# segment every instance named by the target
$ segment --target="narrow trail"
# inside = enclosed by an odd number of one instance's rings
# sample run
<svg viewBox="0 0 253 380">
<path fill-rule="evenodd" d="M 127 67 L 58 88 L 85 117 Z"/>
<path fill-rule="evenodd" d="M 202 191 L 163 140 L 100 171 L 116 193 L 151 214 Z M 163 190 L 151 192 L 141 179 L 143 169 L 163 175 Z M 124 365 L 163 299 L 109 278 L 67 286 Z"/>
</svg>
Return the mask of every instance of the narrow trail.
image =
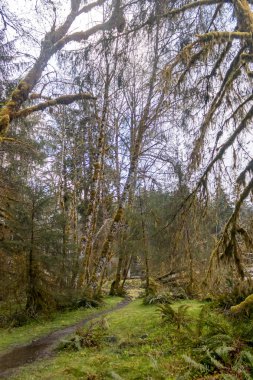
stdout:
<svg viewBox="0 0 253 380">
<path fill-rule="evenodd" d="M 120 309 L 124 307 L 130 303 L 130 299 L 125 299 L 113 307 L 109 309 L 98 312 L 86 318 L 75 324 L 59 330 L 53 332 L 36 340 L 31 343 L 13 348 L 12 350 L 0 356 L 0 379 L 6 379 L 13 374 L 16 370 L 25 365 L 32 363 L 37 360 L 47 358 L 53 356 L 55 347 L 56 347 L 59 340 L 68 335 L 73 333 L 88 322 L 99 317 Z"/>
</svg>

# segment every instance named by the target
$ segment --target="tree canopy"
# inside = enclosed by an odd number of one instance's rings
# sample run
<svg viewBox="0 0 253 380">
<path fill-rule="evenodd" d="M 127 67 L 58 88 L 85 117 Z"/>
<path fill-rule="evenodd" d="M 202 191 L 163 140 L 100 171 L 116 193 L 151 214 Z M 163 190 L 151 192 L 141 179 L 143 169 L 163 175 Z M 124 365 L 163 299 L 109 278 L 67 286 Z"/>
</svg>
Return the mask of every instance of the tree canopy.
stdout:
<svg viewBox="0 0 253 380">
<path fill-rule="evenodd" d="M 242 278 L 244 274 L 243 257 L 252 247 L 251 227 L 253 178 L 252 135 L 253 18 L 252 1 L 242 0 L 171 0 L 103 0 L 91 1 L 73 0 L 66 2 L 50 0 L 25 1 L 15 10 L 11 1 L 5 0 L 0 6 L 0 252 L 4 276 L 13 297 L 21 298 L 25 293 L 27 313 L 34 315 L 41 310 L 66 302 L 72 291 L 77 298 L 84 293 L 89 297 L 98 297 L 107 278 L 113 279 L 112 293 L 121 293 L 129 268 L 140 259 L 145 270 L 146 286 L 150 287 L 149 276 L 159 276 L 190 263 L 189 282 L 192 287 L 193 271 L 207 270 L 209 258 L 213 264 L 223 258 L 232 259 Z M 16 276 L 23 285 L 18 290 L 11 286 Z M 55 295 L 49 290 L 55 286 Z"/>
</svg>

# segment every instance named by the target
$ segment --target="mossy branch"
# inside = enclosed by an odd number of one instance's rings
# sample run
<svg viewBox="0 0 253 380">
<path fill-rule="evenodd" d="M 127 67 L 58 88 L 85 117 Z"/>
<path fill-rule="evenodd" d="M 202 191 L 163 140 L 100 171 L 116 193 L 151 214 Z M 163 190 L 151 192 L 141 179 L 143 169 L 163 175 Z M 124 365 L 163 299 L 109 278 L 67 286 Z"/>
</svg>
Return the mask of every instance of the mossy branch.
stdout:
<svg viewBox="0 0 253 380">
<path fill-rule="evenodd" d="M 21 110 L 17 112 L 12 115 L 12 119 L 16 119 L 21 117 L 25 117 L 34 112 L 46 110 L 44 109 L 57 105 L 68 105 L 76 101 L 81 100 L 95 100 L 96 98 L 92 95 L 88 93 L 79 93 L 81 94 L 68 95 L 62 96 L 55 99 L 52 99 L 42 103 L 40 103 L 31 107 L 26 108 Z"/>
<path fill-rule="evenodd" d="M 222 259 L 226 259 L 231 260 L 233 257 L 237 269 L 239 274 L 243 279 L 244 275 L 244 271 L 239 253 L 239 249 L 236 237 L 237 234 L 240 234 L 246 244 L 247 248 L 252 247 L 252 241 L 245 230 L 237 226 L 238 219 L 240 210 L 242 205 L 245 200 L 253 190 L 253 177 L 241 194 L 236 204 L 235 208 L 231 216 L 225 226 L 224 230 L 220 239 L 216 246 L 211 255 L 208 273 L 209 276 L 212 271 L 212 266 L 215 259 L 221 260 Z M 220 255 L 220 251 L 222 252 Z"/>
<path fill-rule="evenodd" d="M 202 6 L 212 5 L 224 3 L 230 1 L 212 0 L 198 0 L 200 1 L 195 1 L 178 8 L 169 10 L 162 15 L 162 17 L 167 17 L 171 15 L 176 15 L 192 9 Z"/>
<path fill-rule="evenodd" d="M 230 310 L 231 310 L 232 313 L 237 314 L 244 312 L 248 313 L 251 308 L 252 310 L 253 306 L 253 294 L 251 294 L 243 301 L 239 304 L 232 306 Z"/>
<path fill-rule="evenodd" d="M 196 35 L 196 38 L 197 36 L 199 42 L 210 42 L 221 43 L 228 42 L 235 39 L 244 40 L 252 40 L 252 33 L 248 32 L 234 31 L 235 32 L 221 31 L 213 31 L 205 34 L 200 35 Z"/>
<path fill-rule="evenodd" d="M 221 104 L 224 97 L 234 81 L 240 74 L 239 63 L 240 65 L 240 57 L 242 48 L 237 54 L 231 63 L 228 69 L 220 87 L 218 92 L 213 100 L 209 110 L 200 128 L 200 135 L 197 140 L 194 147 L 193 151 L 191 155 L 191 167 L 196 168 L 200 163 L 200 152 L 203 146 L 204 140 L 209 126 L 214 114 Z"/>
<path fill-rule="evenodd" d="M 226 151 L 234 142 L 236 138 L 247 126 L 249 121 L 252 119 L 253 115 L 253 106 L 252 106 L 243 119 L 239 125 L 232 134 L 225 142 L 220 148 L 218 153 L 216 155 L 211 161 L 206 168 L 199 181 L 195 189 L 196 192 L 201 186 L 203 182 L 203 179 L 207 177 L 213 167 L 215 163 L 221 159 Z"/>
<path fill-rule="evenodd" d="M 252 174 L 253 172 L 253 158 L 248 164 L 245 169 L 241 172 L 237 179 L 237 183 L 240 184 L 244 184 L 245 186 L 245 180 L 246 174 L 251 172 Z"/>
<path fill-rule="evenodd" d="M 71 1 L 71 10 L 64 22 L 55 30 L 53 27 L 50 32 L 46 33 L 44 38 L 41 43 L 41 48 L 39 56 L 30 70 L 12 93 L 9 100 L 5 104 L 0 113 L 0 135 L 3 136 L 7 133 L 11 120 L 15 117 L 12 115 L 17 115 L 21 107 L 28 98 L 33 89 L 37 84 L 51 57 L 68 43 L 74 41 L 80 42 L 87 39 L 99 31 L 108 30 L 112 29 L 117 26 L 117 17 L 116 6 L 113 8 L 111 16 L 108 20 L 100 24 L 94 26 L 87 30 L 67 35 L 68 30 L 78 15 L 88 12 L 96 6 L 104 4 L 104 0 L 99 0 L 80 8 L 81 1 Z M 25 111 L 22 110 L 20 114 L 25 115 Z M 40 109 L 44 109 L 42 104 Z M 118 4 L 119 0 L 115 3 Z M 32 109 L 31 112 L 35 112 Z"/>
</svg>

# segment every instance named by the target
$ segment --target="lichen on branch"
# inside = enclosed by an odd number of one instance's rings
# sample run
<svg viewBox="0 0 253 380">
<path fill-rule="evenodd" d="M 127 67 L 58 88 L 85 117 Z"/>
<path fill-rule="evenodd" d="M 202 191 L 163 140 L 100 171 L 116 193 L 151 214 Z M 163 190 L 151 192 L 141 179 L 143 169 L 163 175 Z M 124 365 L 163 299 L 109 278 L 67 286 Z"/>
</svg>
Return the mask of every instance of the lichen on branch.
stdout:
<svg viewBox="0 0 253 380">
<path fill-rule="evenodd" d="M 88 93 L 79 93 L 81 94 L 67 95 L 61 96 L 55 99 L 51 99 L 47 101 L 21 110 L 13 114 L 13 118 L 17 119 L 18 118 L 27 116 L 33 112 L 42 111 L 49 107 L 57 105 L 68 105 L 76 101 L 81 100 L 96 100 L 96 97 Z"/>
</svg>

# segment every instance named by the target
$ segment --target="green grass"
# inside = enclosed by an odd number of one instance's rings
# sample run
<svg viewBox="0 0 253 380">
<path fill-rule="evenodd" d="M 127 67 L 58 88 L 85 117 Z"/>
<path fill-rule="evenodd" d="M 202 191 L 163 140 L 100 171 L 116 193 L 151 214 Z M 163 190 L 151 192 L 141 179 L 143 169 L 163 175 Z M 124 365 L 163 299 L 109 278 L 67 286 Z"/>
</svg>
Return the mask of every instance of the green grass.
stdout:
<svg viewBox="0 0 253 380">
<path fill-rule="evenodd" d="M 99 309 L 93 308 L 89 309 L 85 308 L 81 308 L 77 310 L 61 312 L 62 313 L 56 313 L 48 320 L 43 319 L 36 321 L 34 321 L 21 327 L 14 328 L 10 329 L 0 329 L 0 352 L 11 348 L 12 346 L 17 345 L 28 343 L 35 339 L 47 334 L 58 329 L 74 324 L 90 315 L 99 312 L 97 311 L 110 308 L 119 302 L 122 298 L 116 297 L 112 298 L 108 297 L 105 300 L 105 305 Z"/>
<path fill-rule="evenodd" d="M 142 305 L 142 300 L 136 300 L 122 309 L 111 313 L 106 317 L 109 328 L 107 334 L 117 340 L 112 343 L 104 342 L 100 348 L 86 348 L 76 352 L 71 352 L 65 351 L 58 353 L 56 357 L 42 362 L 38 362 L 22 370 L 14 379 L 22 380 L 45 379 L 51 380 L 64 379 L 68 380 L 75 379 L 98 380 L 116 379 L 133 380 L 149 379 L 158 380 L 173 380 L 181 368 L 181 356 L 182 352 L 178 353 L 173 349 L 173 341 L 171 341 L 169 332 L 172 326 L 165 326 L 161 324 L 161 318 L 156 306 L 146 306 Z M 183 301 L 175 304 L 175 307 L 183 303 L 190 304 L 189 313 L 197 317 L 201 304 L 195 301 Z"/>
</svg>

